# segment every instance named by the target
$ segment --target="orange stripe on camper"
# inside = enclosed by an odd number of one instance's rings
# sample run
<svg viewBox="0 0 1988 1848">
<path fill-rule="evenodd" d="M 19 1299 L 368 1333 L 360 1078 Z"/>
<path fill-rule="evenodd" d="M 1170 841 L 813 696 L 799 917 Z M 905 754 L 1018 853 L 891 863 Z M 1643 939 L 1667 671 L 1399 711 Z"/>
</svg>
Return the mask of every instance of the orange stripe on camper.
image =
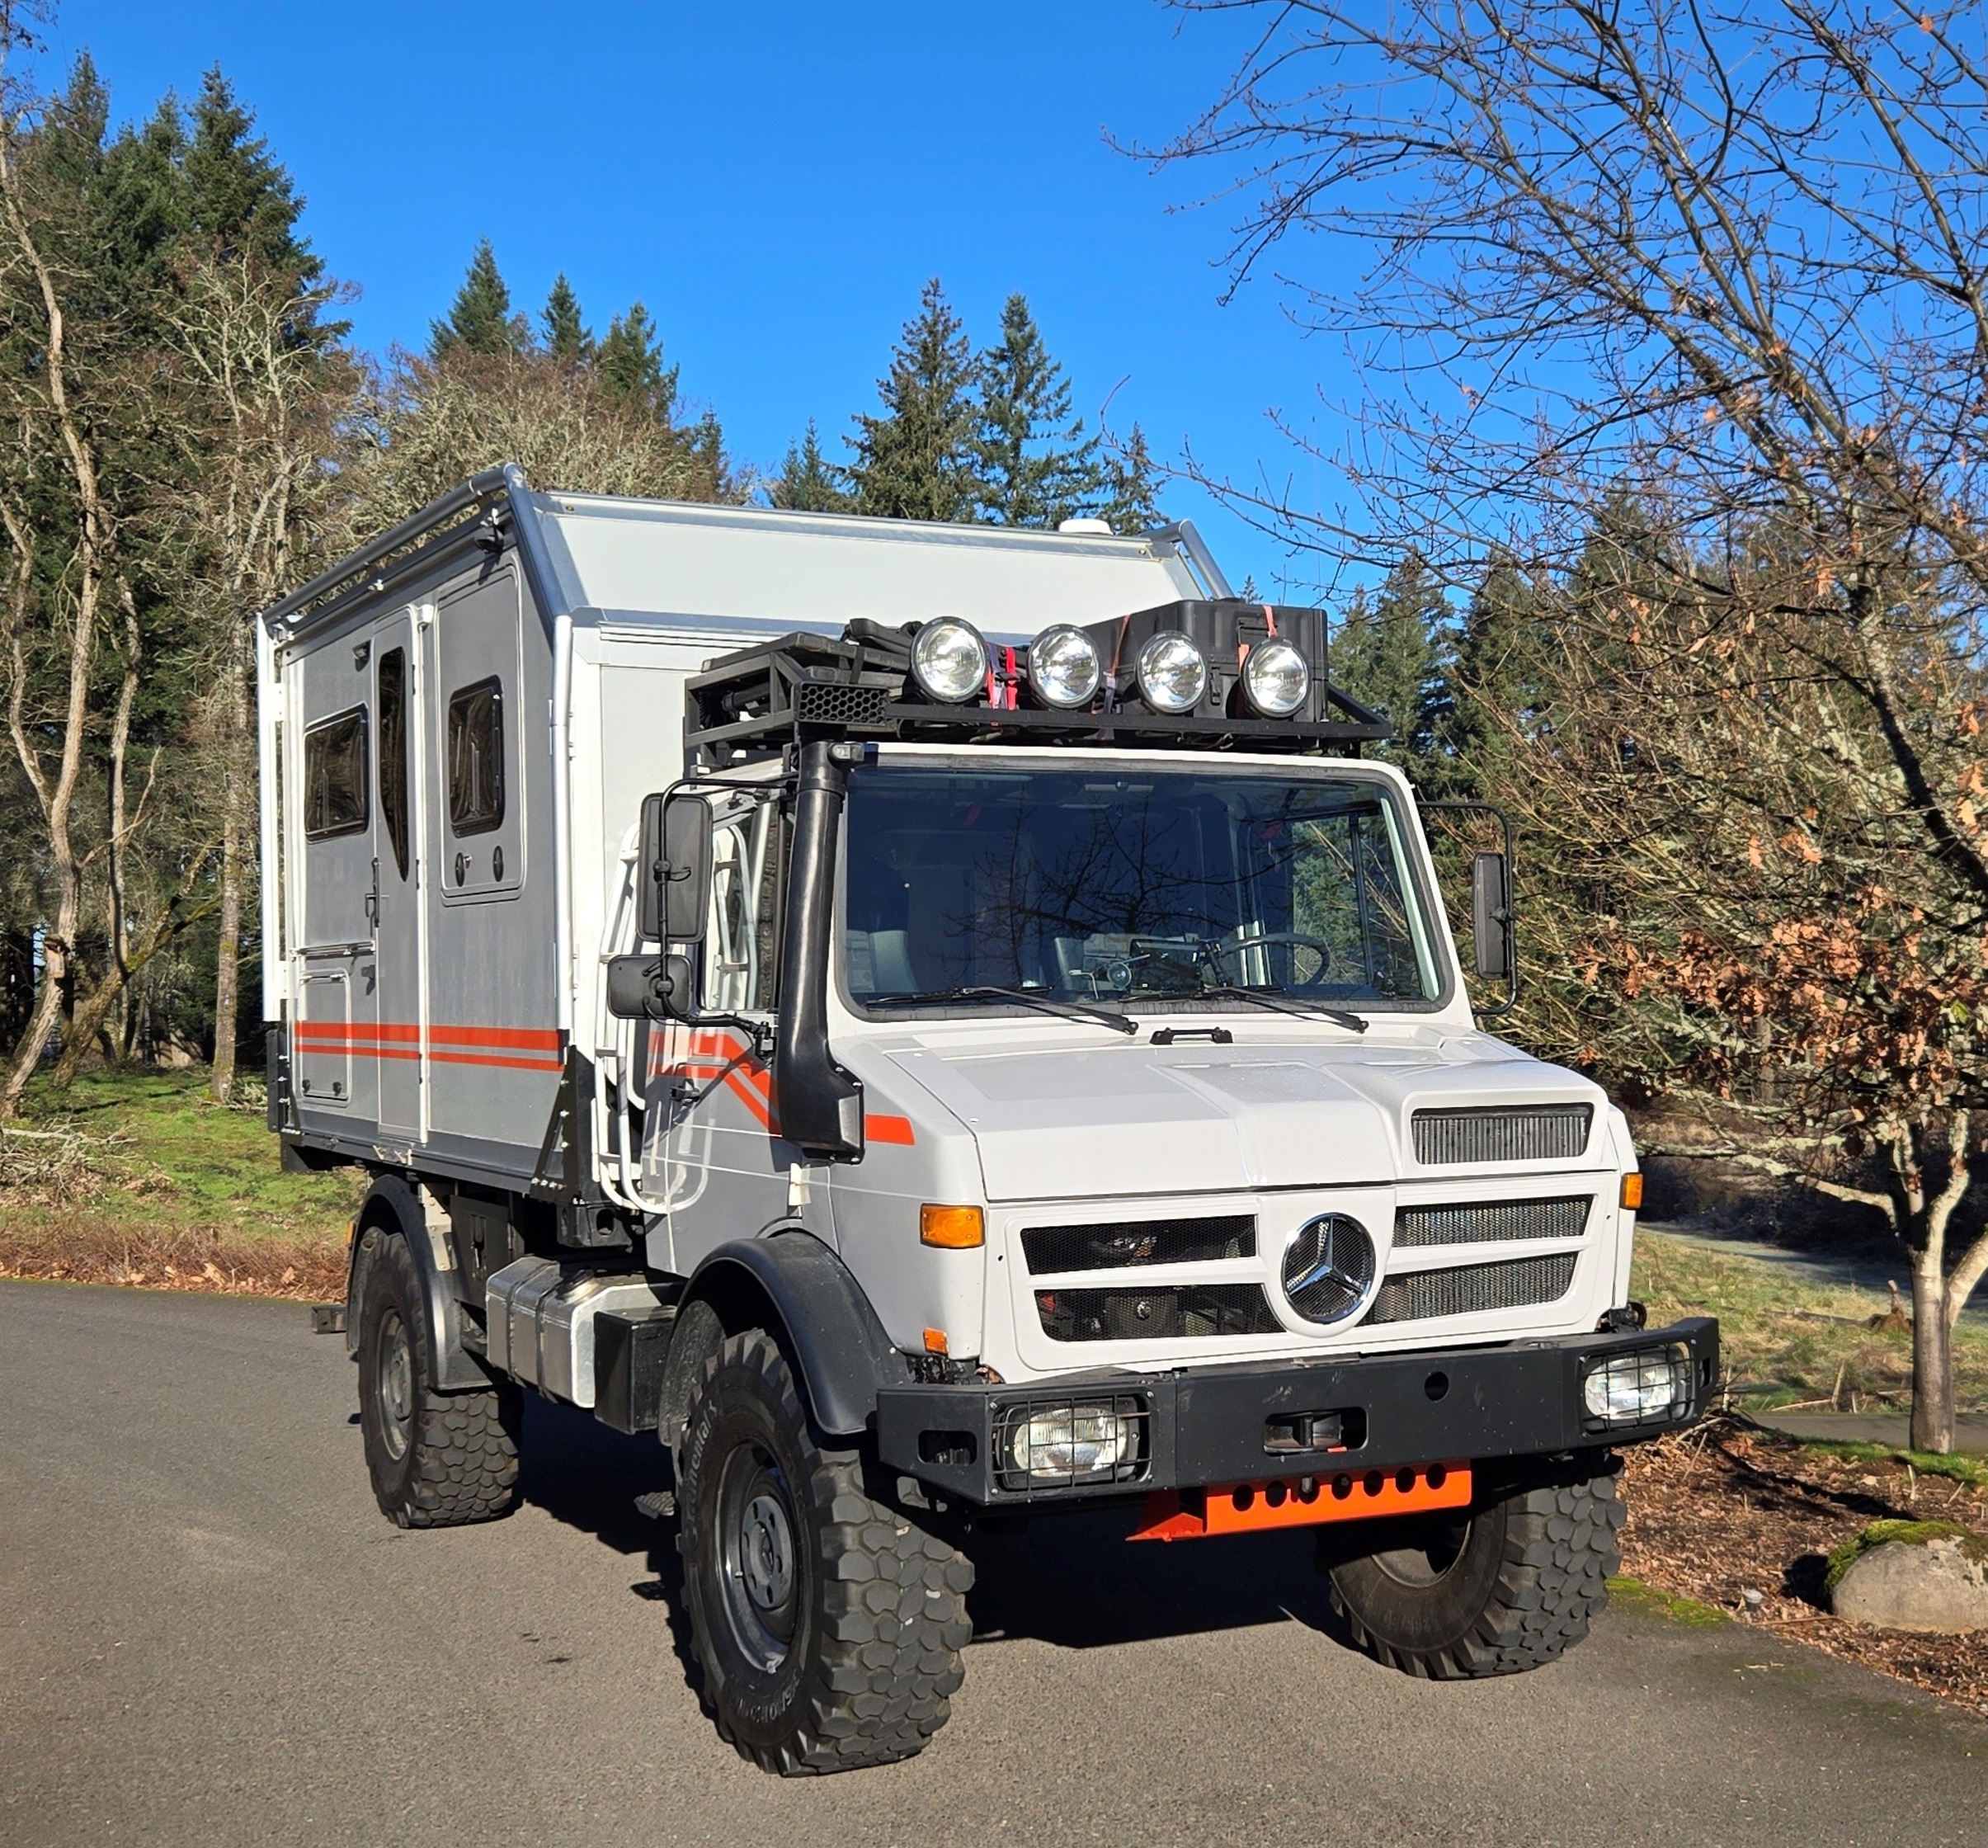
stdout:
<svg viewBox="0 0 1988 1848">
<path fill-rule="evenodd" d="M 722 1080 L 726 1089 L 742 1100 L 756 1120 L 771 1134 L 780 1134 L 770 1070 L 753 1055 L 742 1038 L 726 1030 L 691 1030 L 681 1055 L 672 1061 L 665 1058 L 660 1035 L 652 1040 L 648 1077 L 678 1077 L 709 1081 Z M 916 1135 L 911 1120 L 899 1114 L 865 1114 L 865 1140 L 883 1145 L 914 1146 Z"/>
</svg>

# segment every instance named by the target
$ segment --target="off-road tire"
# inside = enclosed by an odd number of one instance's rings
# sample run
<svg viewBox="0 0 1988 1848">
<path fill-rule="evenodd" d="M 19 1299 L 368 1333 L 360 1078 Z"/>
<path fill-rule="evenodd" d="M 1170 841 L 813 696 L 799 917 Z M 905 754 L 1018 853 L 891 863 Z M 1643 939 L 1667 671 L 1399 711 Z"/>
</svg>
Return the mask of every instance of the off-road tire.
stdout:
<svg viewBox="0 0 1988 1848">
<path fill-rule="evenodd" d="M 1425 1679 L 1458 1680 L 1521 1673 L 1557 1658 L 1583 1636 L 1607 1600 L 1606 1581 L 1619 1565 L 1618 1534 L 1625 1513 L 1610 1474 L 1585 1480 L 1513 1490 L 1471 1508 L 1467 1524 L 1442 1524 L 1437 1516 L 1392 1526 L 1387 1550 L 1330 1563 L 1334 1605 L 1350 1624 L 1355 1643 L 1383 1663 Z M 1406 1582 L 1426 1573 L 1427 1583 Z"/>
<path fill-rule="evenodd" d="M 960 1653 L 972 1634 L 964 1601 L 973 1577 L 970 1560 L 868 1492 L 860 1451 L 828 1447 L 813 1432 L 785 1359 L 770 1336 L 756 1329 L 726 1339 L 704 1366 L 676 1454 L 685 1600 L 705 1700 L 723 1737 L 763 1769 L 788 1776 L 827 1773 L 893 1761 L 917 1754 L 949 1716 L 949 1698 L 963 1680 Z"/>
<path fill-rule="evenodd" d="M 442 1393 L 434 1388 L 435 1373 L 422 1277 L 403 1238 L 383 1236 L 365 1266 L 358 1310 L 360 1422 L 368 1471 L 381 1511 L 401 1527 L 441 1527 L 488 1520 L 508 1513 L 516 1502 L 522 1391 L 507 1380 L 479 1391 Z"/>
</svg>

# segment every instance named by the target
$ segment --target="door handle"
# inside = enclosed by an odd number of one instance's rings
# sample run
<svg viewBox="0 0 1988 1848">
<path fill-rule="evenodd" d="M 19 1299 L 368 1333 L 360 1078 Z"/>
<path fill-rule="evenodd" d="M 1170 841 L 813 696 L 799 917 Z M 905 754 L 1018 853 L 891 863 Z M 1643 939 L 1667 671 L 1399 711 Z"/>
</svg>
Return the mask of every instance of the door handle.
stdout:
<svg viewBox="0 0 1988 1848">
<path fill-rule="evenodd" d="M 379 873 L 379 861 L 376 856 L 371 861 L 371 888 L 365 900 L 365 914 L 370 926 L 376 932 L 379 922 L 379 909 L 380 893 Z"/>
</svg>

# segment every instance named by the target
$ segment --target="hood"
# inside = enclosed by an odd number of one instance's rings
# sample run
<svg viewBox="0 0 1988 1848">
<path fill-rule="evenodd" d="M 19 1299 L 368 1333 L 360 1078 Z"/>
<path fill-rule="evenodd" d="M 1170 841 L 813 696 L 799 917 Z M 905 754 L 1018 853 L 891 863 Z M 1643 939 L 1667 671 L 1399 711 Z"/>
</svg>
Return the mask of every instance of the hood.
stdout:
<svg viewBox="0 0 1988 1848">
<path fill-rule="evenodd" d="M 1585 1102 L 1595 1106 L 1598 1131 L 1607 1106 L 1603 1092 L 1585 1080 L 1477 1033 L 1444 1035 L 1424 1028 L 1413 1039 L 1330 1047 L 1305 1044 L 1046 1046 L 980 1044 L 954 1050 L 928 1044 L 888 1054 L 889 1061 L 974 1134 L 988 1200 L 1005 1201 L 1387 1183 L 1416 1172 L 1408 1138 L 1409 1115 L 1417 1106 Z"/>
</svg>

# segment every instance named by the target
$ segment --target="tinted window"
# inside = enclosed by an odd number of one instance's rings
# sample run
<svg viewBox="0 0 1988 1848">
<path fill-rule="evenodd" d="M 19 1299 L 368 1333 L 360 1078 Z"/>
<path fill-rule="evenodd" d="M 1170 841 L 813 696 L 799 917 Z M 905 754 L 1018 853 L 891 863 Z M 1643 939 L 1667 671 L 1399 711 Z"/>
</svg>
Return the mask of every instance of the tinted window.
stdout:
<svg viewBox="0 0 1988 1848">
<path fill-rule="evenodd" d="M 399 876 L 404 881 L 409 869 L 408 785 L 407 727 L 406 658 L 404 650 L 396 647 L 381 657 L 378 669 L 379 808 Z"/>
<path fill-rule="evenodd" d="M 497 828 L 503 820 L 505 804 L 501 684 L 494 677 L 458 691 L 450 699 L 447 718 L 447 743 L 451 829 L 458 835 L 470 835 Z"/>
<path fill-rule="evenodd" d="M 307 839 L 318 840 L 362 831 L 367 827 L 368 812 L 365 710 L 362 706 L 314 725 L 306 732 L 304 742 L 304 830 Z"/>
</svg>

